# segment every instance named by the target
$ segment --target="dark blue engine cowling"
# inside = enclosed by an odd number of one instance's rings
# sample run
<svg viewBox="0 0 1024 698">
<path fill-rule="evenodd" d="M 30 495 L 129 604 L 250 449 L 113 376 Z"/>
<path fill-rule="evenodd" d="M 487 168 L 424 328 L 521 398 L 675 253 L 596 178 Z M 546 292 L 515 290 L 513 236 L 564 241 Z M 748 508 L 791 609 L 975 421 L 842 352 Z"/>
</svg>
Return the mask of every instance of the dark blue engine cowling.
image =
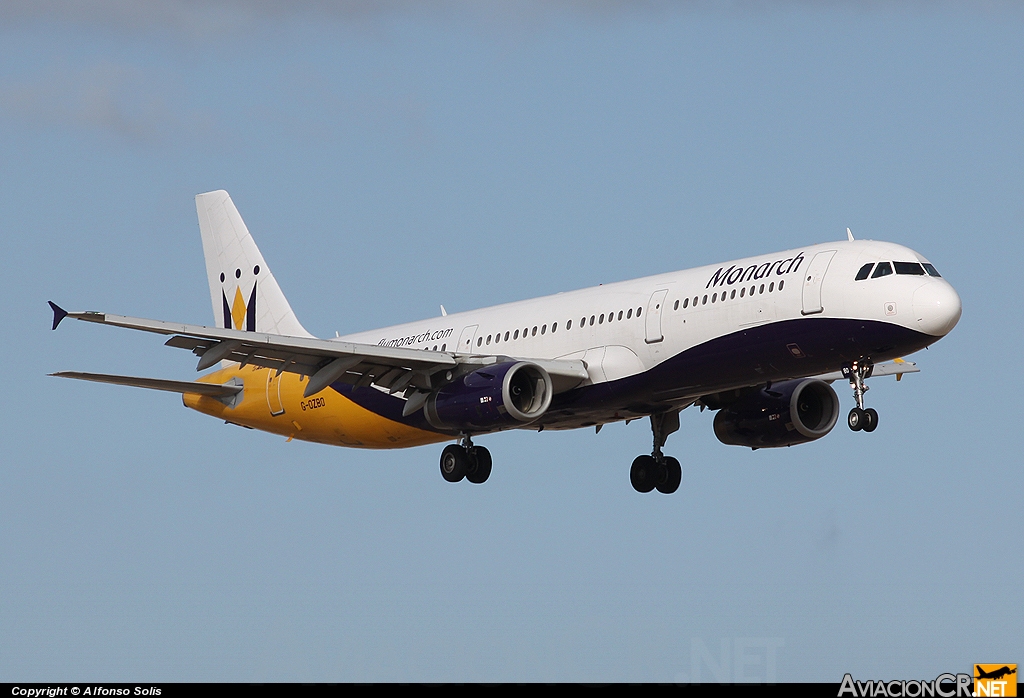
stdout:
<svg viewBox="0 0 1024 698">
<path fill-rule="evenodd" d="M 552 398 L 552 382 L 547 372 L 538 365 L 526 361 L 510 362 L 480 368 L 442 387 L 428 398 L 423 411 L 427 420 L 434 428 L 466 431 L 489 430 L 506 426 L 517 426 L 536 420 L 547 410 Z"/>
<path fill-rule="evenodd" d="M 740 398 L 735 402 L 719 410 L 714 421 L 714 432 L 721 443 L 758 448 L 789 446 L 812 441 L 828 434 L 837 422 L 840 410 L 838 397 L 830 385 L 818 379 L 798 379 L 772 385 L 770 389 L 763 389 Z"/>
</svg>

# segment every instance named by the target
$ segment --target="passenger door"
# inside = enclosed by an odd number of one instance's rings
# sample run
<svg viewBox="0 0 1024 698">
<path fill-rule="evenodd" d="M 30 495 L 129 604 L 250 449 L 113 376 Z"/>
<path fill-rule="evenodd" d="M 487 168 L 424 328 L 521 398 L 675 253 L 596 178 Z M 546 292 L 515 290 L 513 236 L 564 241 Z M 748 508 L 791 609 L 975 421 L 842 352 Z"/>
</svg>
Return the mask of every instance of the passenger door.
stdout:
<svg viewBox="0 0 1024 698">
<path fill-rule="evenodd" d="M 471 325 L 464 328 L 461 334 L 456 352 L 461 353 L 473 353 L 473 342 L 479 325 Z"/>
<path fill-rule="evenodd" d="M 280 385 L 282 374 L 278 374 L 276 370 L 267 369 L 268 376 L 267 389 L 267 396 L 269 409 L 272 416 L 282 415 L 285 411 L 280 393 Z"/>
<path fill-rule="evenodd" d="M 821 313 L 823 309 L 821 298 L 821 292 L 822 282 L 831 261 L 836 252 L 834 250 L 820 252 L 816 254 L 807 270 L 803 276 L 802 305 L 802 315 Z"/>
<path fill-rule="evenodd" d="M 646 335 L 645 340 L 647 344 L 651 344 L 660 342 L 664 339 L 662 331 L 662 326 L 661 322 L 664 309 L 664 303 L 668 293 L 668 289 L 662 289 L 654 292 L 649 302 L 646 312 Z"/>
</svg>

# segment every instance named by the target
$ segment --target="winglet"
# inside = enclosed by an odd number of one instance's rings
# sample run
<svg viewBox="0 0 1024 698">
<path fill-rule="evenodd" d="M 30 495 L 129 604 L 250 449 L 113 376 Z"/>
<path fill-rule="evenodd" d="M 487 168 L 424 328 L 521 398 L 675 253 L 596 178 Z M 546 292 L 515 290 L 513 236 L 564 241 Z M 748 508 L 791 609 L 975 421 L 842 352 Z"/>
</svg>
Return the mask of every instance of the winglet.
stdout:
<svg viewBox="0 0 1024 698">
<path fill-rule="evenodd" d="M 63 309 L 51 301 L 47 301 L 54 314 L 52 326 L 51 330 L 56 330 L 61 321 L 68 315 L 68 312 Z"/>
</svg>

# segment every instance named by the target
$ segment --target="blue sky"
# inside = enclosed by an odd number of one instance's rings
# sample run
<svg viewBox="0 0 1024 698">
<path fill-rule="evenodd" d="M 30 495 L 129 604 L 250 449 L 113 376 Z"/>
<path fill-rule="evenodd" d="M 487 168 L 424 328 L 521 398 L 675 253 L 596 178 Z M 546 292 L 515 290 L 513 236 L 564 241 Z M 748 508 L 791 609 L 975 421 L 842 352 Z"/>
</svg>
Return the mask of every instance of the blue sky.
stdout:
<svg viewBox="0 0 1024 698">
<path fill-rule="evenodd" d="M 0 415 L 0 680 L 457 681 L 815 680 L 917 678 L 1024 659 L 1020 443 L 1020 269 L 1024 190 L 1024 11 L 1005 3 L 486 3 L 66 2 L 0 4 L 0 283 L 7 315 L 0 329 L 9 366 Z M 313 446 L 228 426 L 184 409 L 175 395 L 47 378 L 58 369 L 187 379 L 195 375 L 190 355 L 149 336 L 72 322 L 51 333 L 48 298 L 68 307 L 199 323 L 212 321 L 193 195 L 221 187 L 231 194 L 303 324 L 316 335 L 350 332 L 461 310 L 845 237 L 845 233 L 906 244 L 928 257 L 961 294 L 965 314 L 953 334 L 914 358 L 923 371 L 900 382 L 876 378 L 868 397 L 882 424 L 870 437 L 840 427 L 821 441 L 789 449 L 750 451 L 717 443 L 708 413 L 686 410 L 666 449 L 684 464 L 684 483 L 673 497 L 636 495 L 627 481 L 630 460 L 651 447 L 644 422 L 566 433 L 510 433 L 481 439 L 495 457 L 494 473 L 484 487 L 450 486 L 437 473 L 438 447 L 376 452 Z M 847 387 L 836 385 L 845 409 L 853 405 Z"/>
</svg>

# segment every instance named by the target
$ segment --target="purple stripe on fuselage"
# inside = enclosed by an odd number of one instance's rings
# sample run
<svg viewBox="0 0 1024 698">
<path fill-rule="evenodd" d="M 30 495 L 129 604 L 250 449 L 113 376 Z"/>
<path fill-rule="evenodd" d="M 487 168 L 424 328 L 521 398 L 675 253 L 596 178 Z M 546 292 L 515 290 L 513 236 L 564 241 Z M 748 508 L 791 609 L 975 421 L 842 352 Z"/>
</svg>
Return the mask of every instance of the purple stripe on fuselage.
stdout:
<svg viewBox="0 0 1024 698">
<path fill-rule="evenodd" d="M 875 362 L 886 361 L 918 351 L 940 339 L 898 325 L 876 321 L 817 317 L 787 320 L 741 330 L 709 341 L 681 352 L 648 371 L 617 380 L 579 388 L 555 396 L 546 416 L 531 426 L 560 421 L 567 415 L 610 415 L 618 411 L 646 413 L 662 410 L 675 397 L 703 395 L 792 378 L 818 375 L 838 370 L 845 364 L 868 357 Z M 405 401 L 370 387 L 355 388 L 347 383 L 335 383 L 332 388 L 359 405 L 393 421 L 436 433 L 448 433 L 430 427 L 421 410 L 406 417 L 401 416 Z"/>
</svg>

